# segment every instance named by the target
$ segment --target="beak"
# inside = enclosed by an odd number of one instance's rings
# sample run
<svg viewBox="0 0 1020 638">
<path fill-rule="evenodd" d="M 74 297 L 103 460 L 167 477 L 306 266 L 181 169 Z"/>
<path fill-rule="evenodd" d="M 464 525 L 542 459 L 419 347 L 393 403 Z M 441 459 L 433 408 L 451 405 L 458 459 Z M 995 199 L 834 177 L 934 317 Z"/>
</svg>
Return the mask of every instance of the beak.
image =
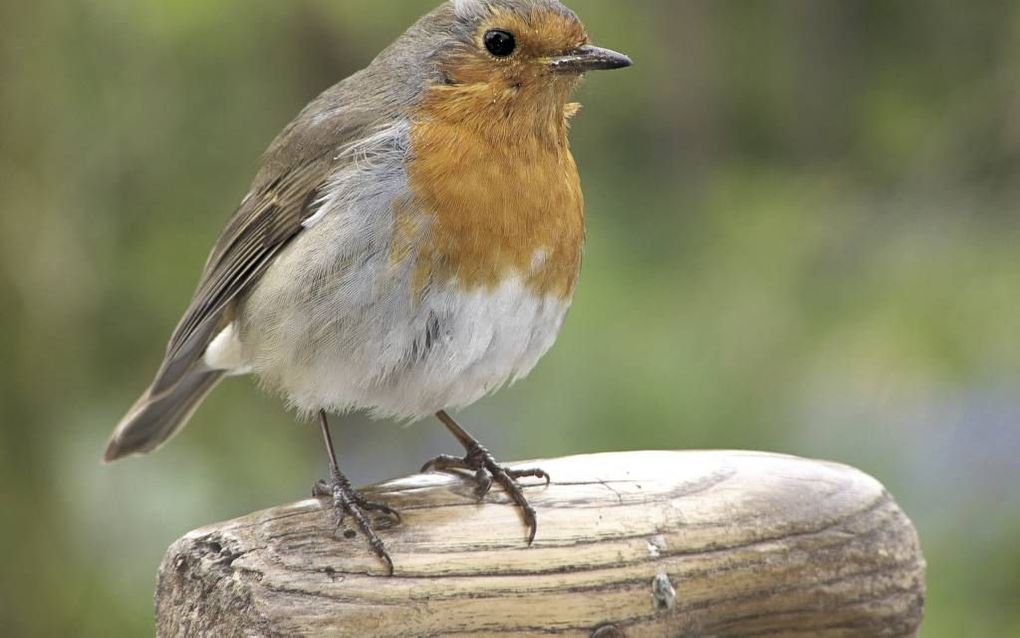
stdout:
<svg viewBox="0 0 1020 638">
<path fill-rule="evenodd" d="M 580 74 L 590 71 L 599 70 L 611 70 L 629 67 L 633 64 L 632 60 L 626 55 L 607 49 L 591 45 L 584 45 L 565 55 L 552 58 L 547 61 L 548 68 L 554 72 Z"/>
</svg>

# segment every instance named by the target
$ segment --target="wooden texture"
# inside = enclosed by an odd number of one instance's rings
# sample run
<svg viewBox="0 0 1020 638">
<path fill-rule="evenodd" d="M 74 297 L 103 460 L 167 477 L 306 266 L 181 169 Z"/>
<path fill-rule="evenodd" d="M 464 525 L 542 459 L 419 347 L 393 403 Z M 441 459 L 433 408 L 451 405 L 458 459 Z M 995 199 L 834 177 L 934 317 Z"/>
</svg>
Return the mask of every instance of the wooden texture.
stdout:
<svg viewBox="0 0 1020 638">
<path fill-rule="evenodd" d="M 391 578 L 361 539 L 334 532 L 330 515 L 318 500 L 308 500 L 193 531 L 171 546 L 160 569 L 156 598 L 157 628 L 160 636 L 506 636 L 547 635 L 615 637 L 674 636 L 915 636 L 922 616 L 924 564 L 914 527 L 879 483 L 860 471 L 838 464 L 754 452 L 633 452 L 572 457 L 537 462 L 554 477 L 549 488 L 537 481 L 525 491 L 538 510 L 539 536 L 529 549 L 518 512 L 496 488 L 482 504 L 475 501 L 466 479 L 443 475 L 418 475 L 365 489 L 368 494 L 403 511 L 404 524 L 381 532 L 394 560 L 396 572 Z"/>
</svg>

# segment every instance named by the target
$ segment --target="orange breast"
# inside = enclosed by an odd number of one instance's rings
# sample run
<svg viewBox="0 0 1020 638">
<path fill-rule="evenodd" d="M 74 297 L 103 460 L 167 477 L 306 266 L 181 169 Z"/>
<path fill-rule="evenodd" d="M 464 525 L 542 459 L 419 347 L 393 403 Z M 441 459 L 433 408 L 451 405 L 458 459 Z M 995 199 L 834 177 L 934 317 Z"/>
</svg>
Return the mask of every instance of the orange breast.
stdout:
<svg viewBox="0 0 1020 638">
<path fill-rule="evenodd" d="M 417 256 L 417 278 L 419 285 L 454 282 L 466 290 L 495 287 L 509 277 L 519 276 L 535 294 L 568 297 L 573 293 L 579 271 L 584 235 L 583 200 L 577 170 L 567 142 L 567 116 L 559 102 L 558 113 L 550 115 L 548 104 L 519 103 L 512 113 L 494 103 L 484 90 L 440 85 L 431 89 L 415 118 L 411 136 L 412 159 L 407 168 L 416 211 L 425 211 L 429 228 Z M 397 210 L 397 231 L 409 225 Z"/>
</svg>

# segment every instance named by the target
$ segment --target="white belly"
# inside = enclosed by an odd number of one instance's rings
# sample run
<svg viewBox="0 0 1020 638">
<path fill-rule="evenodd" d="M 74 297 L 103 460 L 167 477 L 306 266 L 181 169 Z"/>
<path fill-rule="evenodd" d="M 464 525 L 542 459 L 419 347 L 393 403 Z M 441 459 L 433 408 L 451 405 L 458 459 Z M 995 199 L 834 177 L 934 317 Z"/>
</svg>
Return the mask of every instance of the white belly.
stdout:
<svg viewBox="0 0 1020 638">
<path fill-rule="evenodd" d="M 361 409 L 378 418 L 421 419 L 439 410 L 463 408 L 504 385 L 527 375 L 553 344 L 570 304 L 569 299 L 536 295 L 514 276 L 495 288 L 466 292 L 453 287 L 429 291 L 413 303 L 408 278 L 368 264 L 361 276 L 317 277 L 314 285 L 299 285 L 291 275 L 296 271 L 285 267 L 272 269 L 244 306 L 242 316 L 208 350 L 206 360 L 210 366 L 258 374 L 267 386 L 278 389 L 299 410 L 309 412 L 321 409 L 340 413 Z M 283 255 L 281 262 L 294 258 L 304 250 Z M 273 270 L 290 273 L 289 277 L 274 276 Z"/>
<path fill-rule="evenodd" d="M 266 370 L 271 377 L 283 371 L 278 380 L 292 403 L 303 410 L 327 409 L 341 412 L 353 409 L 367 409 L 375 417 L 419 419 L 443 409 L 455 409 L 469 405 L 506 384 L 527 375 L 553 344 L 569 305 L 557 298 L 540 298 L 524 288 L 518 280 L 508 281 L 495 290 L 468 293 L 452 290 L 431 294 L 418 311 L 399 319 L 387 318 L 362 329 L 360 347 L 353 353 L 338 347 L 322 347 L 304 366 L 286 366 L 281 370 Z M 336 345 L 346 339 L 329 340 Z"/>
</svg>

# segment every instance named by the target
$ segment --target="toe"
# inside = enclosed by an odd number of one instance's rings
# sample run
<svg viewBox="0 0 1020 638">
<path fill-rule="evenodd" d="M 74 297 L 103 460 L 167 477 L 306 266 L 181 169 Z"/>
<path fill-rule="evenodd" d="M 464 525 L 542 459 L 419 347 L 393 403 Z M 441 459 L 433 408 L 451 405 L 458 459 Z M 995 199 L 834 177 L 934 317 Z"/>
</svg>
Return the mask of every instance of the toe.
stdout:
<svg viewBox="0 0 1020 638">
<path fill-rule="evenodd" d="M 525 510 L 524 515 L 526 525 L 529 531 L 527 541 L 529 547 L 533 545 L 537 532 L 537 519 L 534 511 L 530 507 Z"/>
<path fill-rule="evenodd" d="M 395 524 L 400 524 L 402 520 L 401 514 L 395 509 L 383 503 L 371 502 L 366 501 L 359 504 L 365 511 L 378 512 L 391 518 Z"/>
<path fill-rule="evenodd" d="M 312 492 L 313 498 L 317 498 L 332 497 L 332 489 L 328 482 L 324 480 L 319 480 L 314 484 Z"/>
<path fill-rule="evenodd" d="M 424 464 L 420 473 L 426 473 L 434 471 L 441 472 L 448 472 L 451 470 L 466 469 L 470 469 L 464 459 L 447 455 L 440 455 Z"/>
<path fill-rule="evenodd" d="M 491 490 L 493 482 L 492 474 L 487 470 L 483 468 L 476 471 L 475 478 L 476 483 L 475 492 L 476 495 L 479 500 L 483 499 Z"/>
<path fill-rule="evenodd" d="M 528 478 L 536 478 L 544 480 L 547 487 L 551 482 L 551 476 L 543 470 L 539 468 L 529 468 L 527 469 L 511 469 L 507 470 L 507 474 L 513 479 Z"/>
</svg>

